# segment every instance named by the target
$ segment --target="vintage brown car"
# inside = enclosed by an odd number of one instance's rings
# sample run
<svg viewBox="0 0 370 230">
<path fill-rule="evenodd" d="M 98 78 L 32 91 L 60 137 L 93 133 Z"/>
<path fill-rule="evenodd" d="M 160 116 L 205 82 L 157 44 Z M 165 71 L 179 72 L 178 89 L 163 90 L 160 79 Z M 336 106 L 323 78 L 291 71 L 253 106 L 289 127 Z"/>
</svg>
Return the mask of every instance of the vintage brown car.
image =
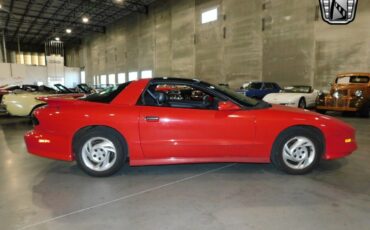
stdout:
<svg viewBox="0 0 370 230">
<path fill-rule="evenodd" d="M 325 94 L 321 93 L 318 98 L 316 103 L 318 112 L 324 113 L 328 111 L 356 112 L 362 117 L 369 117 L 370 95 L 370 73 L 345 73 L 343 74 L 338 74 L 334 84 L 333 83 L 329 94 Z"/>
</svg>

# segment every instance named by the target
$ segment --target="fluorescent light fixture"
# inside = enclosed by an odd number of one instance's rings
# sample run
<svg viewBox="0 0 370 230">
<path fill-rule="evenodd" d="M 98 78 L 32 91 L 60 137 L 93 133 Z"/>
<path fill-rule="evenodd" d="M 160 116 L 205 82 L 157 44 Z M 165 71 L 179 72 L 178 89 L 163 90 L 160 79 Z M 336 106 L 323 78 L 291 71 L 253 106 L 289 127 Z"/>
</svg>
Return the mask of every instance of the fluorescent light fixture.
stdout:
<svg viewBox="0 0 370 230">
<path fill-rule="evenodd" d="M 89 18 L 85 16 L 82 18 L 82 22 L 84 23 L 88 23 L 89 22 Z"/>
<path fill-rule="evenodd" d="M 57 41 L 60 41 L 60 38 L 59 37 L 55 37 L 56 42 Z"/>
<path fill-rule="evenodd" d="M 69 28 L 67 28 L 66 31 L 66 33 L 70 34 L 71 32 L 72 34 L 72 30 Z"/>
</svg>

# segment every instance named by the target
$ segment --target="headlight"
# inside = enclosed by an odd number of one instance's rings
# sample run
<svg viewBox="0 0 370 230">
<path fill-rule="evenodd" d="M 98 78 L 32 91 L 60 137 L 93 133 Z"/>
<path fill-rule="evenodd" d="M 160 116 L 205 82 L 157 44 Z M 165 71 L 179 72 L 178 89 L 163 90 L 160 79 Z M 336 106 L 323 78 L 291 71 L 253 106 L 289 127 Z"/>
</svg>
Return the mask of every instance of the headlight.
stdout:
<svg viewBox="0 0 370 230">
<path fill-rule="evenodd" d="M 363 91 L 361 90 L 357 90 L 356 89 L 355 94 L 357 97 L 361 97 L 363 95 Z"/>
<path fill-rule="evenodd" d="M 333 98 L 334 96 L 337 100 L 339 97 L 339 92 L 337 91 L 333 93 Z"/>
</svg>

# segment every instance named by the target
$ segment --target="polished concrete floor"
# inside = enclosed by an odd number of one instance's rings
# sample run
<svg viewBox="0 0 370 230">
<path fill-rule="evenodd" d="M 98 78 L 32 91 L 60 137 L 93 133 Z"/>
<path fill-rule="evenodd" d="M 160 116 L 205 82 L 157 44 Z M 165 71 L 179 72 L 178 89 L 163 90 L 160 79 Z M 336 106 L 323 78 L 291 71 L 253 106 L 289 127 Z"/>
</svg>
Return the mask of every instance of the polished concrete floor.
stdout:
<svg viewBox="0 0 370 230">
<path fill-rule="evenodd" d="M 370 229 L 370 119 L 348 118 L 341 118 L 357 128 L 359 148 L 353 155 L 345 159 L 321 163 L 320 168 L 307 176 L 292 176 L 283 174 L 269 164 L 214 164 L 146 167 L 126 167 L 119 174 L 109 178 L 92 178 L 81 172 L 74 163 L 59 162 L 40 158 L 27 154 L 22 136 L 25 131 L 33 128 L 26 120 L 0 116 L 0 230 L 17 229 L 90 229 L 138 229 L 142 230 L 165 229 L 211 230 L 226 229 L 259 229 L 264 230 L 299 229 L 347 229 L 366 230 Z"/>
</svg>

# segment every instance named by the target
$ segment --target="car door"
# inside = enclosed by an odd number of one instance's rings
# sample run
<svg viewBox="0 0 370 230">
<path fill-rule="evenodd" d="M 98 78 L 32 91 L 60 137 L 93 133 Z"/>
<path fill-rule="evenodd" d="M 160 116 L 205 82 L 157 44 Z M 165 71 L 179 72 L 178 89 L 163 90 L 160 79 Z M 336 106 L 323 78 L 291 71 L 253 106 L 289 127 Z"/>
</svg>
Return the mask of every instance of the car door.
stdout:
<svg viewBox="0 0 370 230">
<path fill-rule="evenodd" d="M 140 109 L 140 119 L 139 124 L 140 140 L 143 152 L 146 157 L 151 159 L 160 158 L 206 158 L 209 160 L 220 158 L 235 157 L 248 157 L 248 154 L 253 152 L 255 141 L 255 126 L 253 112 L 240 110 L 230 111 L 220 111 L 216 109 L 206 109 L 188 108 L 161 106 L 149 105 L 142 105 Z"/>
</svg>

